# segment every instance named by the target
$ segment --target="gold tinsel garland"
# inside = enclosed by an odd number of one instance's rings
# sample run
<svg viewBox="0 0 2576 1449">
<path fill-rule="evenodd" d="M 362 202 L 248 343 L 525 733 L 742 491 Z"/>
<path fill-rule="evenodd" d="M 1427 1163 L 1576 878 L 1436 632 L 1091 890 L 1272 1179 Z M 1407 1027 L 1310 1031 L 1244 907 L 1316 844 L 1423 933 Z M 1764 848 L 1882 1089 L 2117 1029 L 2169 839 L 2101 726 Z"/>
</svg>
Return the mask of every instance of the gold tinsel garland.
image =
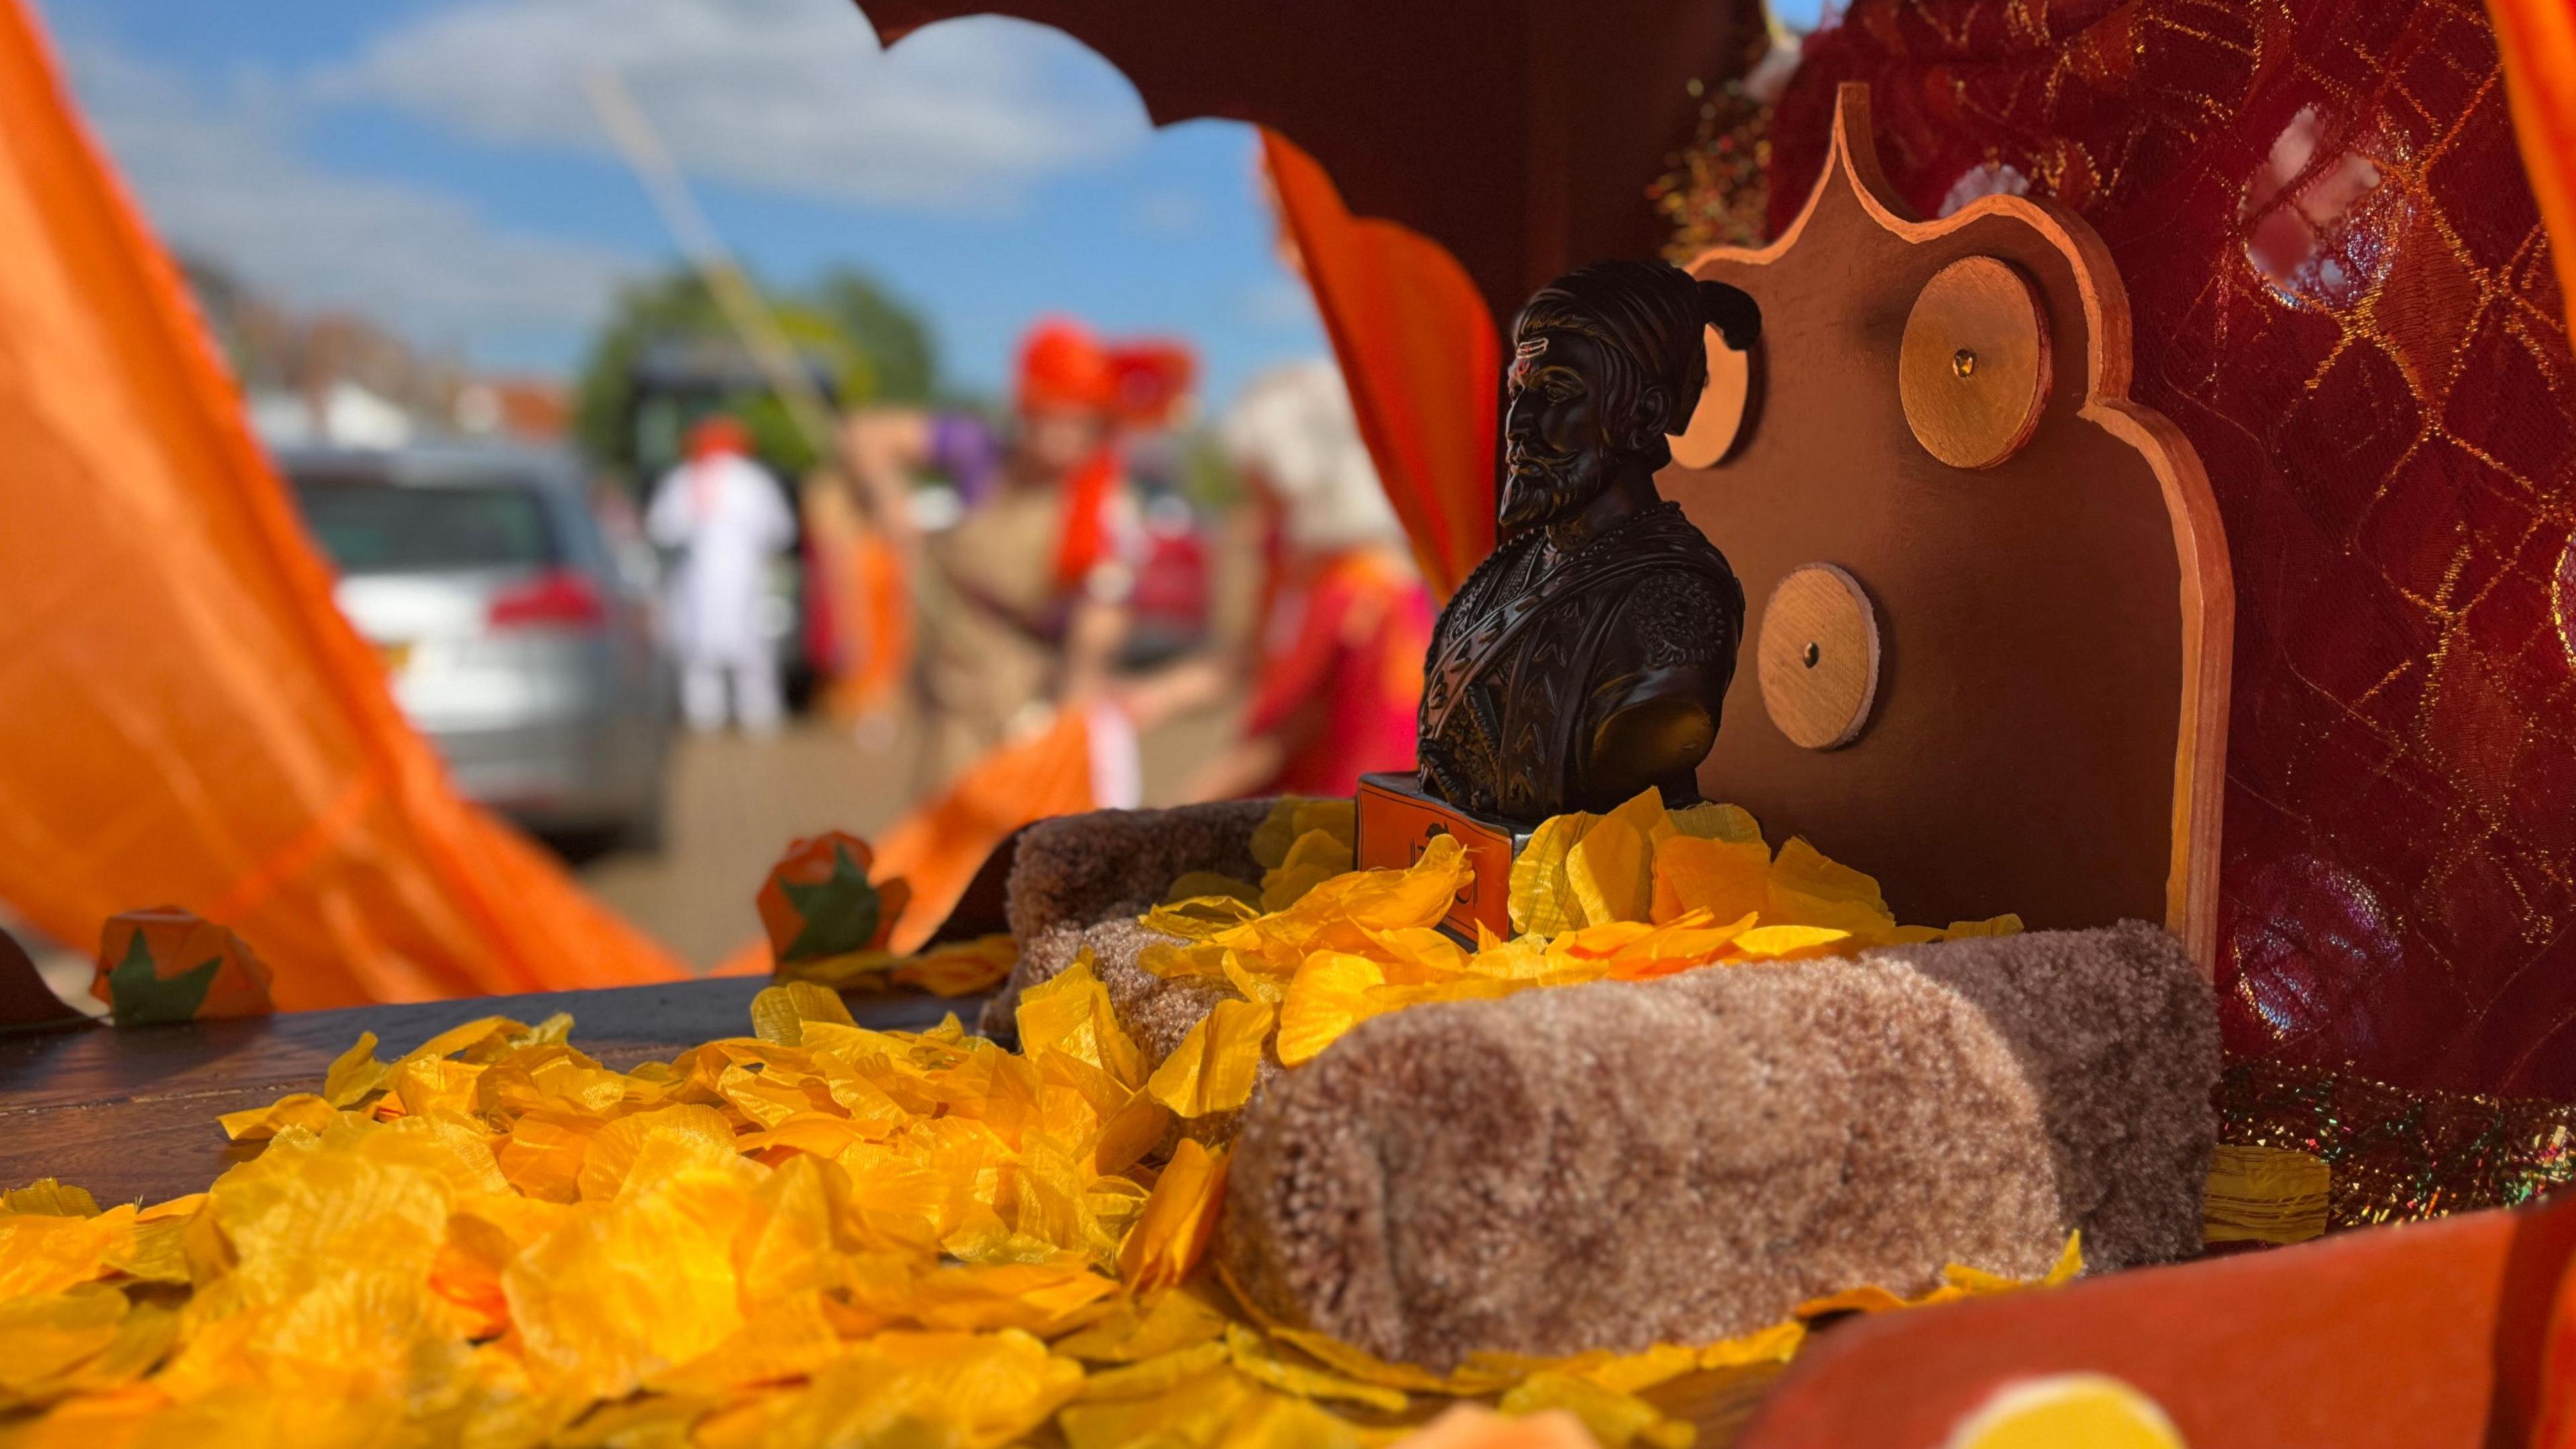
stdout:
<svg viewBox="0 0 2576 1449">
<path fill-rule="evenodd" d="M 1668 171 L 1647 187 L 1647 197 L 1673 230 L 1663 255 L 1683 266 L 1708 249 L 1719 246 L 1757 246 L 1763 241 L 1768 198 L 1767 171 L 1772 106 L 1756 98 L 1740 79 L 1727 81 L 1712 90 L 1694 80 L 1692 93 L 1702 98 L 1693 138 L 1686 148 L 1670 158 Z"/>
<path fill-rule="evenodd" d="M 2222 1142 L 2308 1153 L 2326 1162 L 2331 1174 L 2325 1227 L 2329 1231 L 2523 1204 L 2576 1178 L 2576 1107 L 2539 1100 L 2410 1091 L 2353 1074 L 2258 1060 L 2231 1063 L 2219 1090 Z"/>
</svg>

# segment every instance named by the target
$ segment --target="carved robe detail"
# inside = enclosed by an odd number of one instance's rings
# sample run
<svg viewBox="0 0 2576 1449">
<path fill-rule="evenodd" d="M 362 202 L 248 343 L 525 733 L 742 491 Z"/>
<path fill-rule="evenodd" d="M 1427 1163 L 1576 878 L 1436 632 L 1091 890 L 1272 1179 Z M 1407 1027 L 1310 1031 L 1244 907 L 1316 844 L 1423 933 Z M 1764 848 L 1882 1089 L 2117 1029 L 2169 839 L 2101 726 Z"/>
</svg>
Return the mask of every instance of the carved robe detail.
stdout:
<svg viewBox="0 0 2576 1449">
<path fill-rule="evenodd" d="M 1723 556 L 1672 502 L 1641 509 L 1569 554 L 1557 554 L 1540 528 L 1503 543 L 1466 581 L 1440 614 L 1431 646 L 1419 719 L 1420 781 L 1426 790 L 1470 812 L 1530 822 L 1561 809 L 1607 810 L 1621 802 L 1587 797 L 1592 745 L 1601 721 L 1624 702 L 1628 685 L 1647 671 L 1689 664 L 1712 666 L 1714 718 L 1733 667 L 1744 611 L 1743 591 Z M 1675 805 L 1698 798 L 1687 777 L 1658 782 Z"/>
</svg>

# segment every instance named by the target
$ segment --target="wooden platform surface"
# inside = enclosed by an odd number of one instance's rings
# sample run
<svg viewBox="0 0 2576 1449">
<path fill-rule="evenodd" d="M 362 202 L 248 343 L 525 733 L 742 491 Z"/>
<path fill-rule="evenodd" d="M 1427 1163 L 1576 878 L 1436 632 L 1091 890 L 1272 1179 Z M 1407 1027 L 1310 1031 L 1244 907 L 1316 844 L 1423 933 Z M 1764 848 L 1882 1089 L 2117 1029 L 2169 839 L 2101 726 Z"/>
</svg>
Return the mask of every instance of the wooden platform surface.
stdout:
<svg viewBox="0 0 2576 1449">
<path fill-rule="evenodd" d="M 446 1028 L 494 1013 L 533 1023 L 559 1010 L 574 1015 L 573 1045 L 622 1070 L 717 1037 L 749 1035 L 749 1003 L 766 978 L 727 978 L 635 987 L 284 1014 L 255 1019 L 127 1029 L 88 1025 L 0 1036 L 0 1188 L 50 1176 L 91 1190 L 101 1202 L 157 1201 L 204 1189 L 228 1166 L 257 1150 L 227 1142 L 215 1119 L 223 1113 L 259 1106 L 292 1092 L 317 1090 L 329 1063 L 367 1030 L 379 1035 L 379 1056 L 395 1056 Z M 971 1022 L 981 1000 L 907 996 L 851 997 L 852 1011 L 863 1024 L 887 1029 L 927 1027 L 952 1010 Z"/>
</svg>

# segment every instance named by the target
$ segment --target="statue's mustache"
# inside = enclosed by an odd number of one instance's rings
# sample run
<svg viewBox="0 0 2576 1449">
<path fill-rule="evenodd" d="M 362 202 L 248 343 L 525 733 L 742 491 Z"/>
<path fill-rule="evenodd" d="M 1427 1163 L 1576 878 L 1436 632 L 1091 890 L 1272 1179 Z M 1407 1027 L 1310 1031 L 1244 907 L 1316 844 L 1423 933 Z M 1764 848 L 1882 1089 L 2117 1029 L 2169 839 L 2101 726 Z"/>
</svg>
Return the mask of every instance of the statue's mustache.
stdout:
<svg viewBox="0 0 2576 1449">
<path fill-rule="evenodd" d="M 1528 475 L 1553 479 L 1561 478 L 1574 471 L 1582 461 L 1579 454 L 1518 441 L 1506 443 L 1504 458 L 1506 473 L 1511 476 Z"/>
<path fill-rule="evenodd" d="M 1582 455 L 1530 447 L 1515 443 L 1507 445 L 1505 455 L 1506 472 L 1500 521 L 1508 529 L 1545 521 L 1579 500 L 1587 474 Z"/>
</svg>

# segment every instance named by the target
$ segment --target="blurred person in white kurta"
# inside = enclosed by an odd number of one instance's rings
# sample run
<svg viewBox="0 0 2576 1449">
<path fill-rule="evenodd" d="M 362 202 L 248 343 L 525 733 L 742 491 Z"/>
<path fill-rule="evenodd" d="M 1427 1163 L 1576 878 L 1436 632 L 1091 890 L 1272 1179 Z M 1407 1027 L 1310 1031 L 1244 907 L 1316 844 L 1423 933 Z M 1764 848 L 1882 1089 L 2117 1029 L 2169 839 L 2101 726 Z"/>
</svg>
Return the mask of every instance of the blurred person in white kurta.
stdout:
<svg viewBox="0 0 2576 1449">
<path fill-rule="evenodd" d="M 669 628 L 681 668 L 682 710 L 693 730 L 720 730 L 727 719 L 727 682 L 731 684 L 731 714 L 748 733 L 763 734 L 776 730 L 783 714 L 778 659 L 760 624 L 770 563 L 795 541 L 795 522 L 782 492 L 766 471 L 749 457 L 749 436 L 738 422 L 721 414 L 699 423 L 689 436 L 688 459 L 660 480 L 645 523 L 652 542 L 679 555 L 668 589 Z"/>
</svg>

